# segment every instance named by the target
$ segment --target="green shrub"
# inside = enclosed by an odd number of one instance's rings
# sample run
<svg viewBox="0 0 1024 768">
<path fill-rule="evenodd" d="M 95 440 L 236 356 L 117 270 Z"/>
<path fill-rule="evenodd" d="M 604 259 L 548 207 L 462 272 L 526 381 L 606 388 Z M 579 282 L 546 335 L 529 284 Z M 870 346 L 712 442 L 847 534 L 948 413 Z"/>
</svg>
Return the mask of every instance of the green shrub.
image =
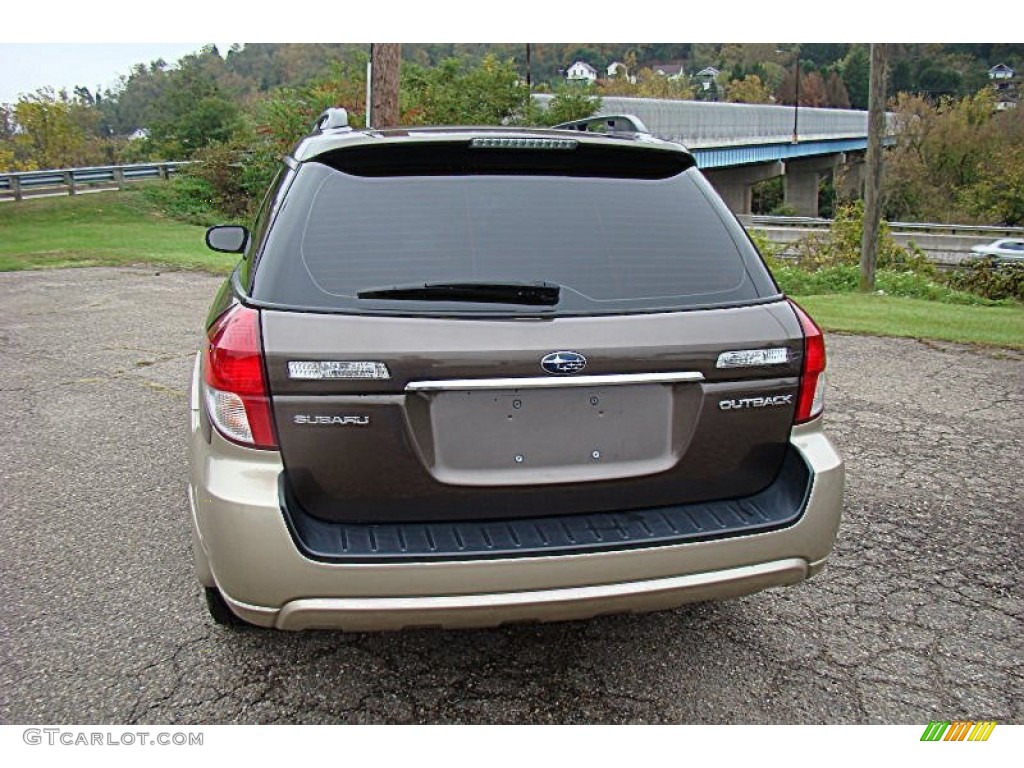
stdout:
<svg viewBox="0 0 1024 768">
<path fill-rule="evenodd" d="M 783 245 L 771 241 L 763 231 L 754 229 L 746 230 L 751 240 L 764 259 L 770 269 L 774 270 L 778 267 L 784 266 L 787 263 L 781 259 L 781 254 L 784 249 Z"/>
<path fill-rule="evenodd" d="M 224 216 L 218 208 L 216 191 L 206 180 L 183 172 L 168 181 L 148 184 L 142 189 L 142 195 L 148 204 L 170 218 L 202 226 L 209 226 L 223 221 Z"/>
<path fill-rule="evenodd" d="M 795 217 L 799 215 L 798 211 L 792 206 L 783 202 L 781 202 L 771 207 L 767 214 L 771 216 L 790 217 Z"/>
<path fill-rule="evenodd" d="M 947 279 L 948 284 L 955 289 L 966 291 L 994 300 L 1007 299 L 1024 300 L 1024 263 L 1000 263 L 995 257 L 968 261 L 956 270 Z"/>
<path fill-rule="evenodd" d="M 999 303 L 991 299 L 1006 297 L 984 297 L 952 287 L 930 277 L 910 271 L 878 270 L 876 274 L 876 293 L 901 297 L 914 298 L 953 304 L 988 305 Z M 772 271 L 782 290 L 789 295 L 810 295 L 851 293 L 859 291 L 860 270 L 856 265 L 835 265 L 812 271 L 791 264 L 772 267 Z"/>
<path fill-rule="evenodd" d="M 522 116 L 514 122 L 526 125 L 553 126 L 561 123 L 584 119 L 596 114 L 601 105 L 601 100 L 592 87 L 574 83 L 565 83 L 556 88 L 554 97 L 544 109 L 531 99 L 527 98 Z"/>
<path fill-rule="evenodd" d="M 838 265 L 859 265 L 863 228 L 863 205 L 861 201 L 841 205 L 837 208 L 835 217 L 827 233 L 815 233 L 801 240 L 795 248 L 797 265 L 811 271 Z M 927 258 L 923 251 L 915 245 L 905 248 L 897 244 L 891 235 L 887 223 L 883 219 L 879 226 L 879 241 L 876 267 L 880 270 L 909 271 L 935 278 L 938 270 Z"/>
<path fill-rule="evenodd" d="M 243 182 L 243 174 L 245 162 L 245 153 L 233 142 L 215 144 L 199 150 L 193 155 L 193 163 L 187 168 L 186 175 L 205 184 L 212 192 L 214 205 L 229 219 L 245 218 L 252 206 L 252 199 Z"/>
</svg>

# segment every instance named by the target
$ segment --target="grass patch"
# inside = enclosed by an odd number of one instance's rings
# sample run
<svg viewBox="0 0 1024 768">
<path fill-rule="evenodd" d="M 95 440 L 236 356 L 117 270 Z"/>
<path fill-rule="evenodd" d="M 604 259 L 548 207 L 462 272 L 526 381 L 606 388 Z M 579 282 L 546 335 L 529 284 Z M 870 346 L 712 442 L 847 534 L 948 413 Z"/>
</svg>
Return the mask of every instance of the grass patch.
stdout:
<svg viewBox="0 0 1024 768">
<path fill-rule="evenodd" d="M 203 227 L 172 220 L 158 212 L 146 194 L 146 185 L 141 183 L 121 192 L 107 192 L 64 197 L 41 198 L 0 204 L 0 271 L 78 266 L 110 266 L 136 264 L 153 264 L 173 268 L 199 269 L 219 274 L 229 273 L 237 261 L 237 256 L 217 253 L 205 248 Z"/>
<path fill-rule="evenodd" d="M 884 336 L 907 337 L 1020 349 L 1024 349 L 1024 306 L 1017 304 L 1005 304 L 993 306 L 976 306 L 944 303 L 919 299 L 867 294 L 832 294 L 795 297 L 825 330 Z"/>
</svg>

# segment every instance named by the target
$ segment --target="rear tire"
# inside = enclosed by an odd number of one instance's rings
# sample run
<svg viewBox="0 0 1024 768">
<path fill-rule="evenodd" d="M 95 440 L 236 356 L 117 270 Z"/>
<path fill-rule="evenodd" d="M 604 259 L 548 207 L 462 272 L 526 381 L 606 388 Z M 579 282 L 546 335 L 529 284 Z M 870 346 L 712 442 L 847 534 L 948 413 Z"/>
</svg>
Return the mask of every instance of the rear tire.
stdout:
<svg viewBox="0 0 1024 768">
<path fill-rule="evenodd" d="M 242 628 L 255 626 L 236 615 L 230 608 L 217 587 L 204 587 L 205 596 L 209 612 L 215 623 L 219 625 L 235 628 Z"/>
</svg>

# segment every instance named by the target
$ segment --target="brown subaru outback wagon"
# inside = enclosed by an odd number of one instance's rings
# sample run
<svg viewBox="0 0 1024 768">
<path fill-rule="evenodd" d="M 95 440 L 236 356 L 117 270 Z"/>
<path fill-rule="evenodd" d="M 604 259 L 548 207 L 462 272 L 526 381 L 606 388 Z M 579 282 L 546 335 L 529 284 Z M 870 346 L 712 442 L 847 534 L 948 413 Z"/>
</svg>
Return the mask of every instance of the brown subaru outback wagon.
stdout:
<svg viewBox="0 0 1024 768">
<path fill-rule="evenodd" d="M 196 572 L 216 622 L 296 629 L 315 627 L 368 630 L 421 626 L 489 626 L 511 621 L 577 619 L 612 612 L 654 610 L 798 583 L 821 570 L 835 539 L 842 505 L 843 462 L 822 430 L 825 354 L 822 333 L 806 313 L 782 295 L 757 251 L 683 147 L 637 132 L 494 128 L 349 129 L 340 111 L 330 110 L 284 162 L 251 230 L 216 226 L 206 236 L 211 248 L 243 255 L 213 304 L 191 385 L 190 494 Z"/>
</svg>

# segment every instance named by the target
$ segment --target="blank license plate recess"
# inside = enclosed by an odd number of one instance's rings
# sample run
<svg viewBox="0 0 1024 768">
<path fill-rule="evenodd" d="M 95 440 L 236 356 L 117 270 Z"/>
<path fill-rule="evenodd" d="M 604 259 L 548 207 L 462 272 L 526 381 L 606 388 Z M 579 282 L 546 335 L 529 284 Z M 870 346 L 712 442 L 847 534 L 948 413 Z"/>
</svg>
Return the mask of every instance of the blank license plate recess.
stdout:
<svg viewBox="0 0 1024 768">
<path fill-rule="evenodd" d="M 430 415 L 437 468 L 445 472 L 491 472 L 509 478 L 521 473 L 542 481 L 545 470 L 560 472 L 559 480 L 593 479 L 651 472 L 672 464 L 673 386 L 666 383 L 614 386 L 492 390 L 451 390 L 431 394 Z"/>
</svg>

